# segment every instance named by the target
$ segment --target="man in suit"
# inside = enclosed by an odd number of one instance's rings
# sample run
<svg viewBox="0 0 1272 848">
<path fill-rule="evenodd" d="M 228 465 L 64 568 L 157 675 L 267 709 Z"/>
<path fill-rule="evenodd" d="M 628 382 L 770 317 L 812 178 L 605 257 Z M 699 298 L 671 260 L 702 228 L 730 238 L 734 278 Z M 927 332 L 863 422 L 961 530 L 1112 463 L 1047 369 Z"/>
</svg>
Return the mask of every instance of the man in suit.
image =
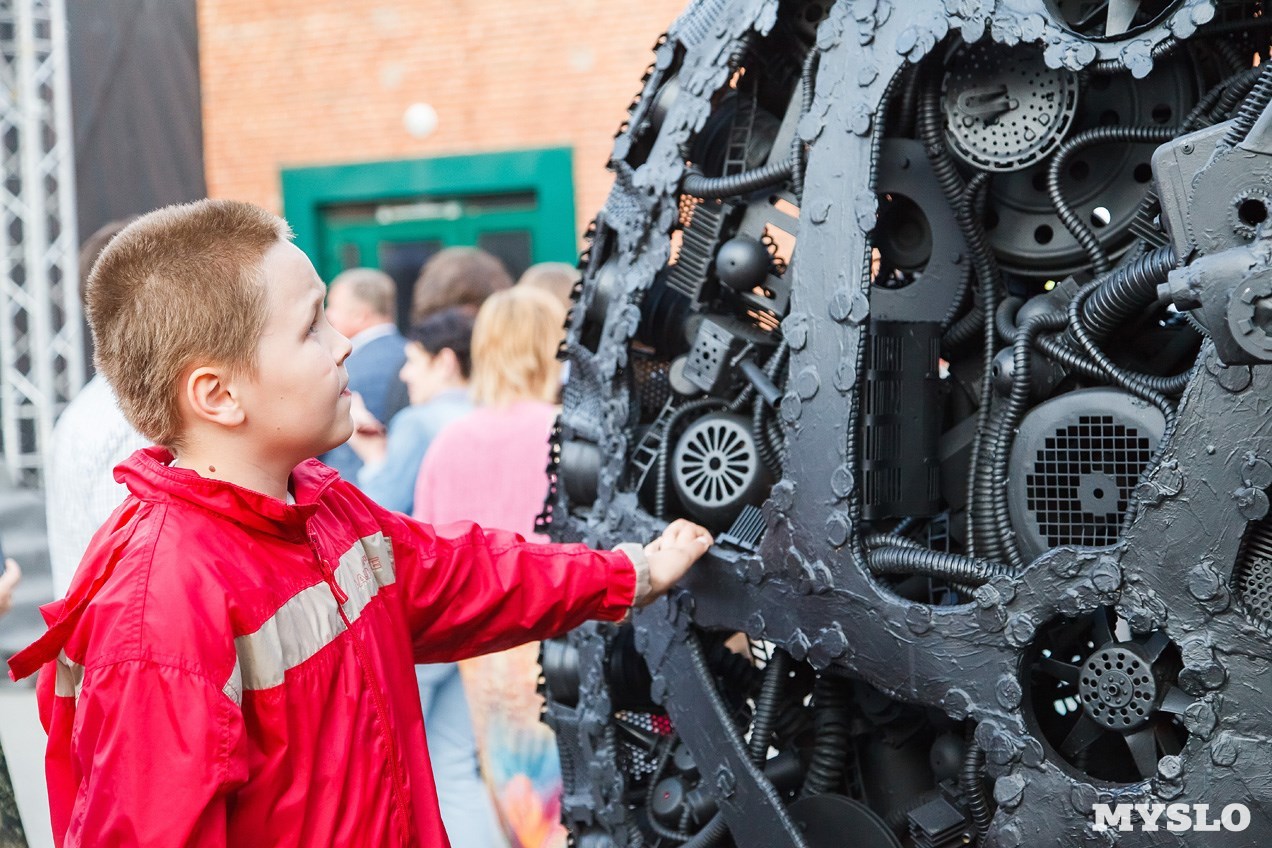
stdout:
<svg viewBox="0 0 1272 848">
<path fill-rule="evenodd" d="M 368 411 L 380 422 L 388 421 L 387 399 L 393 386 L 400 381 L 398 374 L 405 360 L 405 340 L 396 327 L 396 287 L 392 278 L 377 269 L 359 268 L 342 272 L 329 284 L 326 316 L 334 328 L 350 339 L 353 349 L 345 364 L 349 377 L 349 389 L 360 395 Z M 362 462 L 346 443 L 322 456 L 322 460 L 339 471 L 343 479 L 355 481 Z"/>
</svg>

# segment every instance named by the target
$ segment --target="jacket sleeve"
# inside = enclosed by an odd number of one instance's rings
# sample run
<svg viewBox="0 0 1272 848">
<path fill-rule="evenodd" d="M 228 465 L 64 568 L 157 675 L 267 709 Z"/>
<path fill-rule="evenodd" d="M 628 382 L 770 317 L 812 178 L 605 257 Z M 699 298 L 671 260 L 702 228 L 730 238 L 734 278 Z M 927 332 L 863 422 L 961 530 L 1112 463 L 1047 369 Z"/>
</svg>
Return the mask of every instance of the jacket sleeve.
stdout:
<svg viewBox="0 0 1272 848">
<path fill-rule="evenodd" d="M 618 620 L 628 613 L 636 590 L 636 573 L 631 559 L 625 553 L 595 551 L 583 545 L 530 544 L 511 532 L 483 529 L 466 521 L 437 529 L 398 513 L 380 510 L 381 524 L 393 544 L 398 583 L 406 609 L 417 662 L 444 662 L 475 656 L 560 634 L 590 619 Z"/>
<path fill-rule="evenodd" d="M 88 670 L 77 703 L 65 690 L 56 694 L 52 708 L 47 764 L 53 829 L 59 846 L 92 845 L 209 848 L 223 848 L 227 841 L 227 799 L 246 779 L 246 739 L 239 707 L 206 678 L 176 667 L 147 660 L 129 660 Z"/>
</svg>

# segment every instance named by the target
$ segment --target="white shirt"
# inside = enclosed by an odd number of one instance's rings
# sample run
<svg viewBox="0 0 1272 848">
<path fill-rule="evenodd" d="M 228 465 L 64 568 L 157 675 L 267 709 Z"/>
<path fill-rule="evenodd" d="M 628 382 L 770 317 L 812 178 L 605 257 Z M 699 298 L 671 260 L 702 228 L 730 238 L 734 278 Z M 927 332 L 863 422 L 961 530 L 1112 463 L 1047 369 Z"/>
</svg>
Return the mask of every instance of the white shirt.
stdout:
<svg viewBox="0 0 1272 848">
<path fill-rule="evenodd" d="M 113 391 L 100 373 L 88 382 L 62 412 L 53 432 L 46 463 L 46 513 L 51 566 L 55 597 L 63 597 L 92 536 L 127 495 L 127 488 L 113 479 L 113 468 L 138 449 L 150 445 L 149 441 L 135 431 L 123 416 Z"/>
</svg>

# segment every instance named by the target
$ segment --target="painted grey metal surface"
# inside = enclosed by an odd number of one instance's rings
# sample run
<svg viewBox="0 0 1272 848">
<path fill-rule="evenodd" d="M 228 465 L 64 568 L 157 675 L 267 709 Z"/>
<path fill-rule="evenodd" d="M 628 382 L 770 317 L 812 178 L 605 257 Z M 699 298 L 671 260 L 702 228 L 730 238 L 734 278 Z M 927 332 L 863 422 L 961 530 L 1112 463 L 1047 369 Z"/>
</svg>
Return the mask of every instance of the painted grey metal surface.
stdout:
<svg viewBox="0 0 1272 848">
<path fill-rule="evenodd" d="M 1222 192 L 1224 161 L 1206 179 L 1152 178 L 1147 163 L 1158 144 L 1185 145 L 1262 96 L 1250 57 L 1268 58 L 1268 32 L 1255 4 L 980 2 L 702 0 L 690 6 L 659 43 L 644 87 L 614 145 L 615 186 L 595 225 L 566 345 L 571 366 L 546 517 L 554 537 L 603 545 L 652 536 L 674 515 L 715 520 L 674 497 L 675 442 L 686 426 L 710 412 L 738 412 L 753 424 L 754 449 L 772 466 L 773 480 L 759 514 L 734 503 L 739 520 L 675 593 L 625 626 L 587 625 L 545 651 L 546 722 L 557 731 L 565 776 L 562 814 L 580 846 L 825 844 L 827 827 L 803 831 L 782 806 L 801 796 L 844 795 L 862 803 L 870 821 L 907 845 L 1259 846 L 1272 840 L 1272 758 L 1268 757 L 1272 652 L 1260 607 L 1272 453 L 1268 408 L 1272 295 L 1259 290 L 1271 257 L 1260 210 Z M 893 443 L 891 456 L 932 471 L 934 509 L 910 516 L 876 500 L 866 465 L 888 422 L 862 414 L 866 393 L 899 395 L 898 415 L 937 415 L 940 447 Z M 1047 398 L 1105 385 L 1163 409 L 1165 434 L 1147 449 L 1115 407 L 1056 435 L 1036 463 L 1004 462 L 1022 420 L 1046 430 Z M 1248 828 L 1212 832 L 1096 829 L 1096 803 L 1247 805 Z M 1112 526 L 1108 545 L 1059 545 L 1022 557 L 1004 483 L 1035 474 L 1070 532 Z M 939 373 L 908 375 L 886 367 L 877 315 L 938 328 Z M 1042 95 L 1077 89 L 1077 102 L 1038 161 L 1018 152 L 1049 126 L 1005 73 L 1031 75 Z M 1000 132 L 1004 153 L 992 173 L 949 153 L 952 118 Z M 799 759 L 803 785 L 784 785 L 744 755 L 758 724 L 769 747 Z M 1265 165 L 1258 107 L 1244 126 L 1250 138 L 1226 160 Z M 890 228 L 919 221 L 937 229 L 910 260 Z M 769 703 L 759 680 L 779 649 L 796 663 Z M 772 261 L 756 276 L 736 243 L 722 263 L 723 243 L 741 236 L 763 244 Z M 988 235 L 1006 214 L 1029 215 L 1035 244 Z M 1137 479 L 1120 482 L 1110 469 L 1141 449 L 1149 458 Z M 726 344 L 700 328 L 722 318 L 748 325 Z M 1188 248 L 1171 216 L 1193 215 L 1201 231 Z M 735 633 L 748 637 L 755 665 L 722 647 Z M 870 828 L 856 828 L 857 844 L 896 844 Z M 1238 344 L 1219 317 L 1253 327 Z M 1103 167 L 1106 192 L 1082 187 Z M 1017 369 L 995 383 L 990 361 Z M 910 390 L 939 377 L 940 395 Z M 1189 276 L 1189 263 L 1223 263 Z M 903 192 L 923 213 L 895 205 Z"/>
</svg>

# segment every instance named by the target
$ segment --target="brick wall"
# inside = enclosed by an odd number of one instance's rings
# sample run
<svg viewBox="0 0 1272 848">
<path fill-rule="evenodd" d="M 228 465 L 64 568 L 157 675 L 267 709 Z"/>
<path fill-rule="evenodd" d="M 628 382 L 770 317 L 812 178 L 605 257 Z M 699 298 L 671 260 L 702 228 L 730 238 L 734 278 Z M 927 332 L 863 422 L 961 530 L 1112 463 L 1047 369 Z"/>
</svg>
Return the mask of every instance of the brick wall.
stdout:
<svg viewBox="0 0 1272 848">
<path fill-rule="evenodd" d="M 604 168 L 617 129 L 652 57 L 652 46 L 685 6 L 684 0 L 249 0 L 200 0 L 198 7 L 207 182 L 210 196 L 246 199 L 281 212 L 279 169 L 284 167 L 564 145 L 574 148 L 577 230 L 581 230 L 603 203 L 613 178 Z M 404 127 L 403 113 L 414 102 L 429 102 L 438 112 L 437 130 L 423 140 L 412 137 Z"/>
</svg>

